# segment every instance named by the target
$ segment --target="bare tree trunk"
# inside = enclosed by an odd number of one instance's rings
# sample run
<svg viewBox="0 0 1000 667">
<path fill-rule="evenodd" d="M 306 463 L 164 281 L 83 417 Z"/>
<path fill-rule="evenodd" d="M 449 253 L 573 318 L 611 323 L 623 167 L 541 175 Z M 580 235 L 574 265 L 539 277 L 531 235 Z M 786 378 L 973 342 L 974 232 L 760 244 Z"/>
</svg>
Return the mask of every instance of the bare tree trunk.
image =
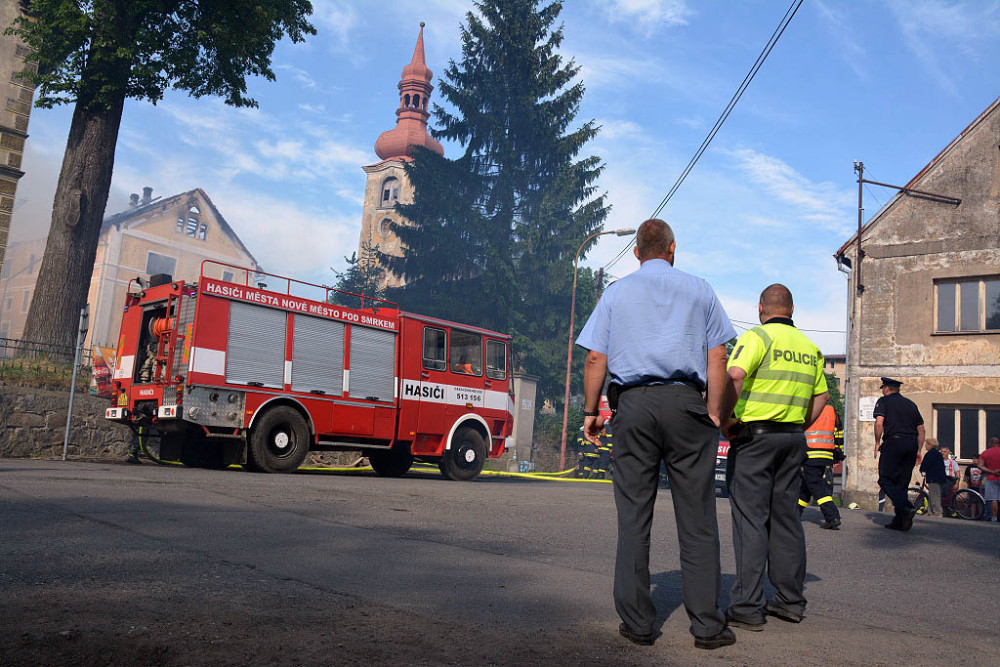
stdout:
<svg viewBox="0 0 1000 667">
<path fill-rule="evenodd" d="M 123 111 L 124 97 L 123 92 L 120 98 L 97 109 L 87 109 L 85 104 L 78 102 L 75 108 L 53 205 L 52 219 L 45 252 L 24 330 L 23 339 L 71 347 L 75 343 L 80 310 L 86 302 L 112 177 L 116 144 Z"/>
</svg>

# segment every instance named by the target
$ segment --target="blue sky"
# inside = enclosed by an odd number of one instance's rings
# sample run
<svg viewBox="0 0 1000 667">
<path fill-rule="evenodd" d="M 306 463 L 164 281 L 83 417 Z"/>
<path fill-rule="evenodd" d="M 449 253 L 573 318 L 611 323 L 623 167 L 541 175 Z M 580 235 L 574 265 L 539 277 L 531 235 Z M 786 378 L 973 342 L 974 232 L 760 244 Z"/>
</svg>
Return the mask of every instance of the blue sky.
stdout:
<svg viewBox="0 0 1000 667">
<path fill-rule="evenodd" d="M 674 227 L 678 242 L 677 267 L 710 280 L 736 324 L 756 322 L 756 297 L 766 284 L 783 281 L 796 295 L 796 323 L 804 329 L 843 331 L 846 284 L 831 256 L 856 228 L 855 159 L 864 160 L 869 178 L 903 185 L 1000 94 L 1000 1 L 873 0 L 862 2 L 807 0 L 716 139 L 662 214 Z M 411 56 L 420 21 L 425 21 L 427 60 L 437 79 L 449 59 L 460 56 L 459 26 L 472 4 L 463 0 L 314 0 L 317 35 L 301 45 L 281 44 L 273 57 L 278 82 L 253 81 L 250 89 L 261 105 L 255 110 L 229 109 L 218 100 L 171 93 L 158 105 L 128 101 L 120 134 L 108 214 L 126 209 L 129 194 L 152 185 L 155 197 L 203 187 L 265 269 L 316 282 L 330 282 L 359 242 L 364 165 L 378 162 L 372 147 L 379 133 L 394 126 L 399 74 Z M 605 228 L 633 227 L 653 212 L 719 115 L 789 5 L 785 0 L 736 2 L 680 0 L 566 0 L 562 18 L 566 28 L 562 54 L 577 61 L 587 90 L 579 120 L 596 119 L 604 130 L 588 149 L 607 163 L 600 185 L 613 208 Z M 34 109 L 14 220 L 13 240 L 45 235 L 71 111 Z M 595 268 L 606 265 L 628 240 L 608 235 L 582 262 Z M 814 333 L 814 338 L 826 353 L 843 353 L 843 333 Z M 867 217 L 893 194 L 873 187 L 865 192 Z M 631 255 L 607 270 L 617 277 L 638 267 Z M 457 157 L 460 147 L 445 144 L 446 156 Z"/>
</svg>

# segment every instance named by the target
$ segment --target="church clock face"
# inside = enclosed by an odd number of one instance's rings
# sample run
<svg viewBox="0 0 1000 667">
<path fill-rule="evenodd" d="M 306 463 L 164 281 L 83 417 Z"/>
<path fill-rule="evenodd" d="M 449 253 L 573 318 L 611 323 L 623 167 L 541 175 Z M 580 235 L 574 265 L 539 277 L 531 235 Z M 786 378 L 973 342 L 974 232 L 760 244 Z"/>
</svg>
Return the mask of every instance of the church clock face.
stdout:
<svg viewBox="0 0 1000 667">
<path fill-rule="evenodd" d="M 392 231 L 391 225 L 392 221 L 389 218 L 383 219 L 379 225 L 379 232 L 383 238 L 387 238 L 391 235 Z"/>
</svg>

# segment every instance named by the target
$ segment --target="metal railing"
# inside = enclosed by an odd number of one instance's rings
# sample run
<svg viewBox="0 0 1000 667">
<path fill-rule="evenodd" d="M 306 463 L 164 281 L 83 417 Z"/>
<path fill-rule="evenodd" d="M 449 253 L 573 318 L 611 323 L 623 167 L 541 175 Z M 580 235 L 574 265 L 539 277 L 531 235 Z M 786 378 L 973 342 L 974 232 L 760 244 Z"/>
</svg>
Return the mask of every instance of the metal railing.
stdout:
<svg viewBox="0 0 1000 667">
<path fill-rule="evenodd" d="M 68 387 L 73 375 L 73 364 L 75 349 L 71 346 L 62 346 L 18 339 L 0 338 L 0 382 L 43 387 Z M 80 363 L 82 371 L 81 379 L 89 382 L 90 377 L 89 370 L 92 364 L 92 350 L 86 349 L 81 352 Z"/>
</svg>

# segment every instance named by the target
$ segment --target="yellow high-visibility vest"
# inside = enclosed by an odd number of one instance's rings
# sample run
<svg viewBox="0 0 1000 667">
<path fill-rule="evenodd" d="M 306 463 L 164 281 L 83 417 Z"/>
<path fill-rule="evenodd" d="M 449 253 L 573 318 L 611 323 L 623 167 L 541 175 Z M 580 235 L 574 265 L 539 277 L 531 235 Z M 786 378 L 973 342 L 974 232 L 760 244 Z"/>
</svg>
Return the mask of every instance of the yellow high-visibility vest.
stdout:
<svg viewBox="0 0 1000 667">
<path fill-rule="evenodd" d="M 769 421 L 800 424 L 804 423 L 812 397 L 827 392 L 827 384 L 823 373 L 824 359 L 817 346 L 792 325 L 772 320 L 746 332 L 739 338 L 728 362 L 727 368 L 742 368 L 747 374 L 735 411 L 736 417 L 744 422 Z"/>
</svg>

